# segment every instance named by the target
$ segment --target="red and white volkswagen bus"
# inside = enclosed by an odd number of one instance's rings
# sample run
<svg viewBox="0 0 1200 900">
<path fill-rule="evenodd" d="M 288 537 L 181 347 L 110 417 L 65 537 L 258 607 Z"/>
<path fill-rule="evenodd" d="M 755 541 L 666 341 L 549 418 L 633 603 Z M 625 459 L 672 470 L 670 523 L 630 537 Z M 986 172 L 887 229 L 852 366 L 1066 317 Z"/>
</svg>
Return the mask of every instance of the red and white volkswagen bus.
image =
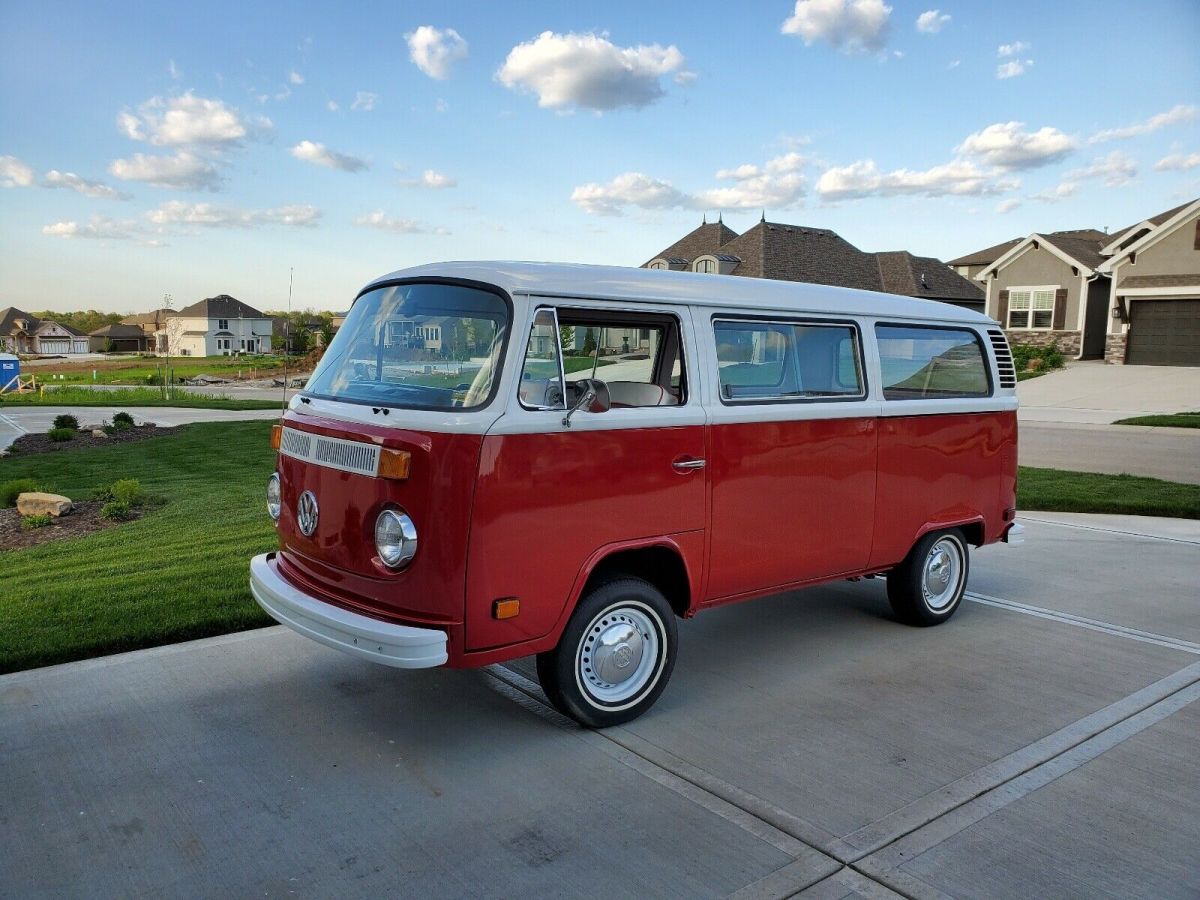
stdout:
<svg viewBox="0 0 1200 900">
<path fill-rule="evenodd" d="M 268 510 L 278 525 L 279 549 L 251 561 L 252 594 L 273 618 L 324 644 L 396 668 L 481 666 L 533 654 L 545 693 L 558 710 L 594 728 L 631 720 L 653 705 L 671 675 L 677 649 L 677 622 L 710 607 L 833 580 L 886 573 L 887 595 L 898 619 L 917 626 L 944 623 L 963 600 L 971 547 L 1018 538 L 1015 510 L 1017 460 L 1016 379 L 1007 344 L 997 322 L 949 304 L 824 286 L 713 275 L 590 266 L 466 262 L 423 266 L 391 273 L 364 288 L 317 369 L 274 431 L 279 463 L 268 484 Z"/>
</svg>

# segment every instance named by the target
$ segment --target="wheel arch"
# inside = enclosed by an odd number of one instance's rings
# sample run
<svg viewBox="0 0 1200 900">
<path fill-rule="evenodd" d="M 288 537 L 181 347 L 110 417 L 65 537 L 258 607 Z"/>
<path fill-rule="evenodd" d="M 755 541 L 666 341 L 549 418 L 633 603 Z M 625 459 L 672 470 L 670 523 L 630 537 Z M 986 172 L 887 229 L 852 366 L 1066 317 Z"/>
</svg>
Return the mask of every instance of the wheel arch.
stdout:
<svg viewBox="0 0 1200 900">
<path fill-rule="evenodd" d="M 699 600 L 698 580 L 689 565 L 685 554 L 679 544 L 670 538 L 658 538 L 642 541 L 625 542 L 601 548 L 586 562 L 577 577 L 568 606 L 568 616 L 589 589 L 606 578 L 621 574 L 642 578 L 652 584 L 662 593 L 678 617 L 689 617 L 695 613 Z"/>
</svg>

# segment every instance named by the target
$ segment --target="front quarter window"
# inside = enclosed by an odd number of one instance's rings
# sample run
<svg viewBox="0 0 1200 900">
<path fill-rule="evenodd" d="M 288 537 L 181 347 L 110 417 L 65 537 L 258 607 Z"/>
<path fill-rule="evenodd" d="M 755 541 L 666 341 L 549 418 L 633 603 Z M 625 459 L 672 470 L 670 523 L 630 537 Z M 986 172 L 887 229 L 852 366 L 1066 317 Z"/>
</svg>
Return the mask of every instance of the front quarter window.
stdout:
<svg viewBox="0 0 1200 900">
<path fill-rule="evenodd" d="M 526 408 L 542 410 L 547 409 L 561 410 L 565 408 L 561 347 L 562 336 L 554 309 L 537 309 L 531 329 L 522 370 L 519 391 L 520 401 Z"/>
<path fill-rule="evenodd" d="M 509 328 L 510 313 L 507 302 L 496 292 L 463 285 L 421 282 L 386 286 L 367 292 L 358 299 L 305 388 L 307 395 L 381 406 L 421 409 L 471 409 L 485 406 L 492 397 Z"/>
</svg>

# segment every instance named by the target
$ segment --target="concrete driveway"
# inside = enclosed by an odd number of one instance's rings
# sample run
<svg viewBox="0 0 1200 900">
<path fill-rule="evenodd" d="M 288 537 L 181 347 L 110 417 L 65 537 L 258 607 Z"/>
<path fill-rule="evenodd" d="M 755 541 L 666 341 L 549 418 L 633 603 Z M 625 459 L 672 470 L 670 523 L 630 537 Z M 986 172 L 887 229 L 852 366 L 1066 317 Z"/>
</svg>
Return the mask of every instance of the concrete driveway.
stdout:
<svg viewBox="0 0 1200 900">
<path fill-rule="evenodd" d="M 82 425 L 110 421 L 119 410 L 131 414 L 137 423 L 150 422 L 166 427 L 197 422 L 255 420 L 278 419 L 280 414 L 279 410 L 251 410 L 243 411 L 162 407 L 66 407 L 62 406 L 26 407 L 0 407 L 0 450 L 4 449 L 23 434 L 48 431 L 57 415 L 72 414 Z"/>
<path fill-rule="evenodd" d="M 884 897 L 1196 896 L 1200 889 L 1194 849 L 1200 845 L 1200 605 L 1196 591 L 1200 538 L 1196 523 L 1030 514 L 1026 546 L 988 548 L 974 556 L 972 598 L 946 627 L 912 630 L 892 621 L 879 581 L 843 583 L 711 611 L 681 626 L 682 648 L 671 684 L 655 709 L 634 724 L 601 732 L 582 731 L 547 708 L 524 661 L 477 671 L 398 672 L 358 662 L 278 628 L 0 677 L 0 892 L 14 896 L 601 896 Z"/>
<path fill-rule="evenodd" d="M 1158 413 L 1171 413 L 1200 409 L 1200 367 L 1116 366 L 1097 361 L 1071 363 L 1063 370 L 1019 383 L 1020 419 L 1024 422 L 1107 424 L 1122 418 Z"/>
</svg>

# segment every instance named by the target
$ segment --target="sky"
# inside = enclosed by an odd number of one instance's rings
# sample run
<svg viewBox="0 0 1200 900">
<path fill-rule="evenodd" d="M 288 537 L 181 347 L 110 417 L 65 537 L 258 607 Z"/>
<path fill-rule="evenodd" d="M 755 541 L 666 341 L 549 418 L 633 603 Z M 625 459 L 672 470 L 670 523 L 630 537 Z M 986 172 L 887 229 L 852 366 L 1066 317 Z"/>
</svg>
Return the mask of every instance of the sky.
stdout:
<svg viewBox="0 0 1200 900">
<path fill-rule="evenodd" d="M 947 259 L 1032 231 L 1123 227 L 1200 195 L 1200 10 L 1195 0 L 1149 0 L 1140 4 L 846 0 L 656 3 L 213 3 L 0 3 L 0 307 L 131 312 L 227 293 L 261 309 L 285 309 L 293 270 L 293 309 L 344 309 L 366 281 L 397 268 L 447 259 L 523 259 L 640 265 L 708 217 L 742 232 L 760 219 L 833 229 L 864 251 L 898 250 Z"/>
</svg>

